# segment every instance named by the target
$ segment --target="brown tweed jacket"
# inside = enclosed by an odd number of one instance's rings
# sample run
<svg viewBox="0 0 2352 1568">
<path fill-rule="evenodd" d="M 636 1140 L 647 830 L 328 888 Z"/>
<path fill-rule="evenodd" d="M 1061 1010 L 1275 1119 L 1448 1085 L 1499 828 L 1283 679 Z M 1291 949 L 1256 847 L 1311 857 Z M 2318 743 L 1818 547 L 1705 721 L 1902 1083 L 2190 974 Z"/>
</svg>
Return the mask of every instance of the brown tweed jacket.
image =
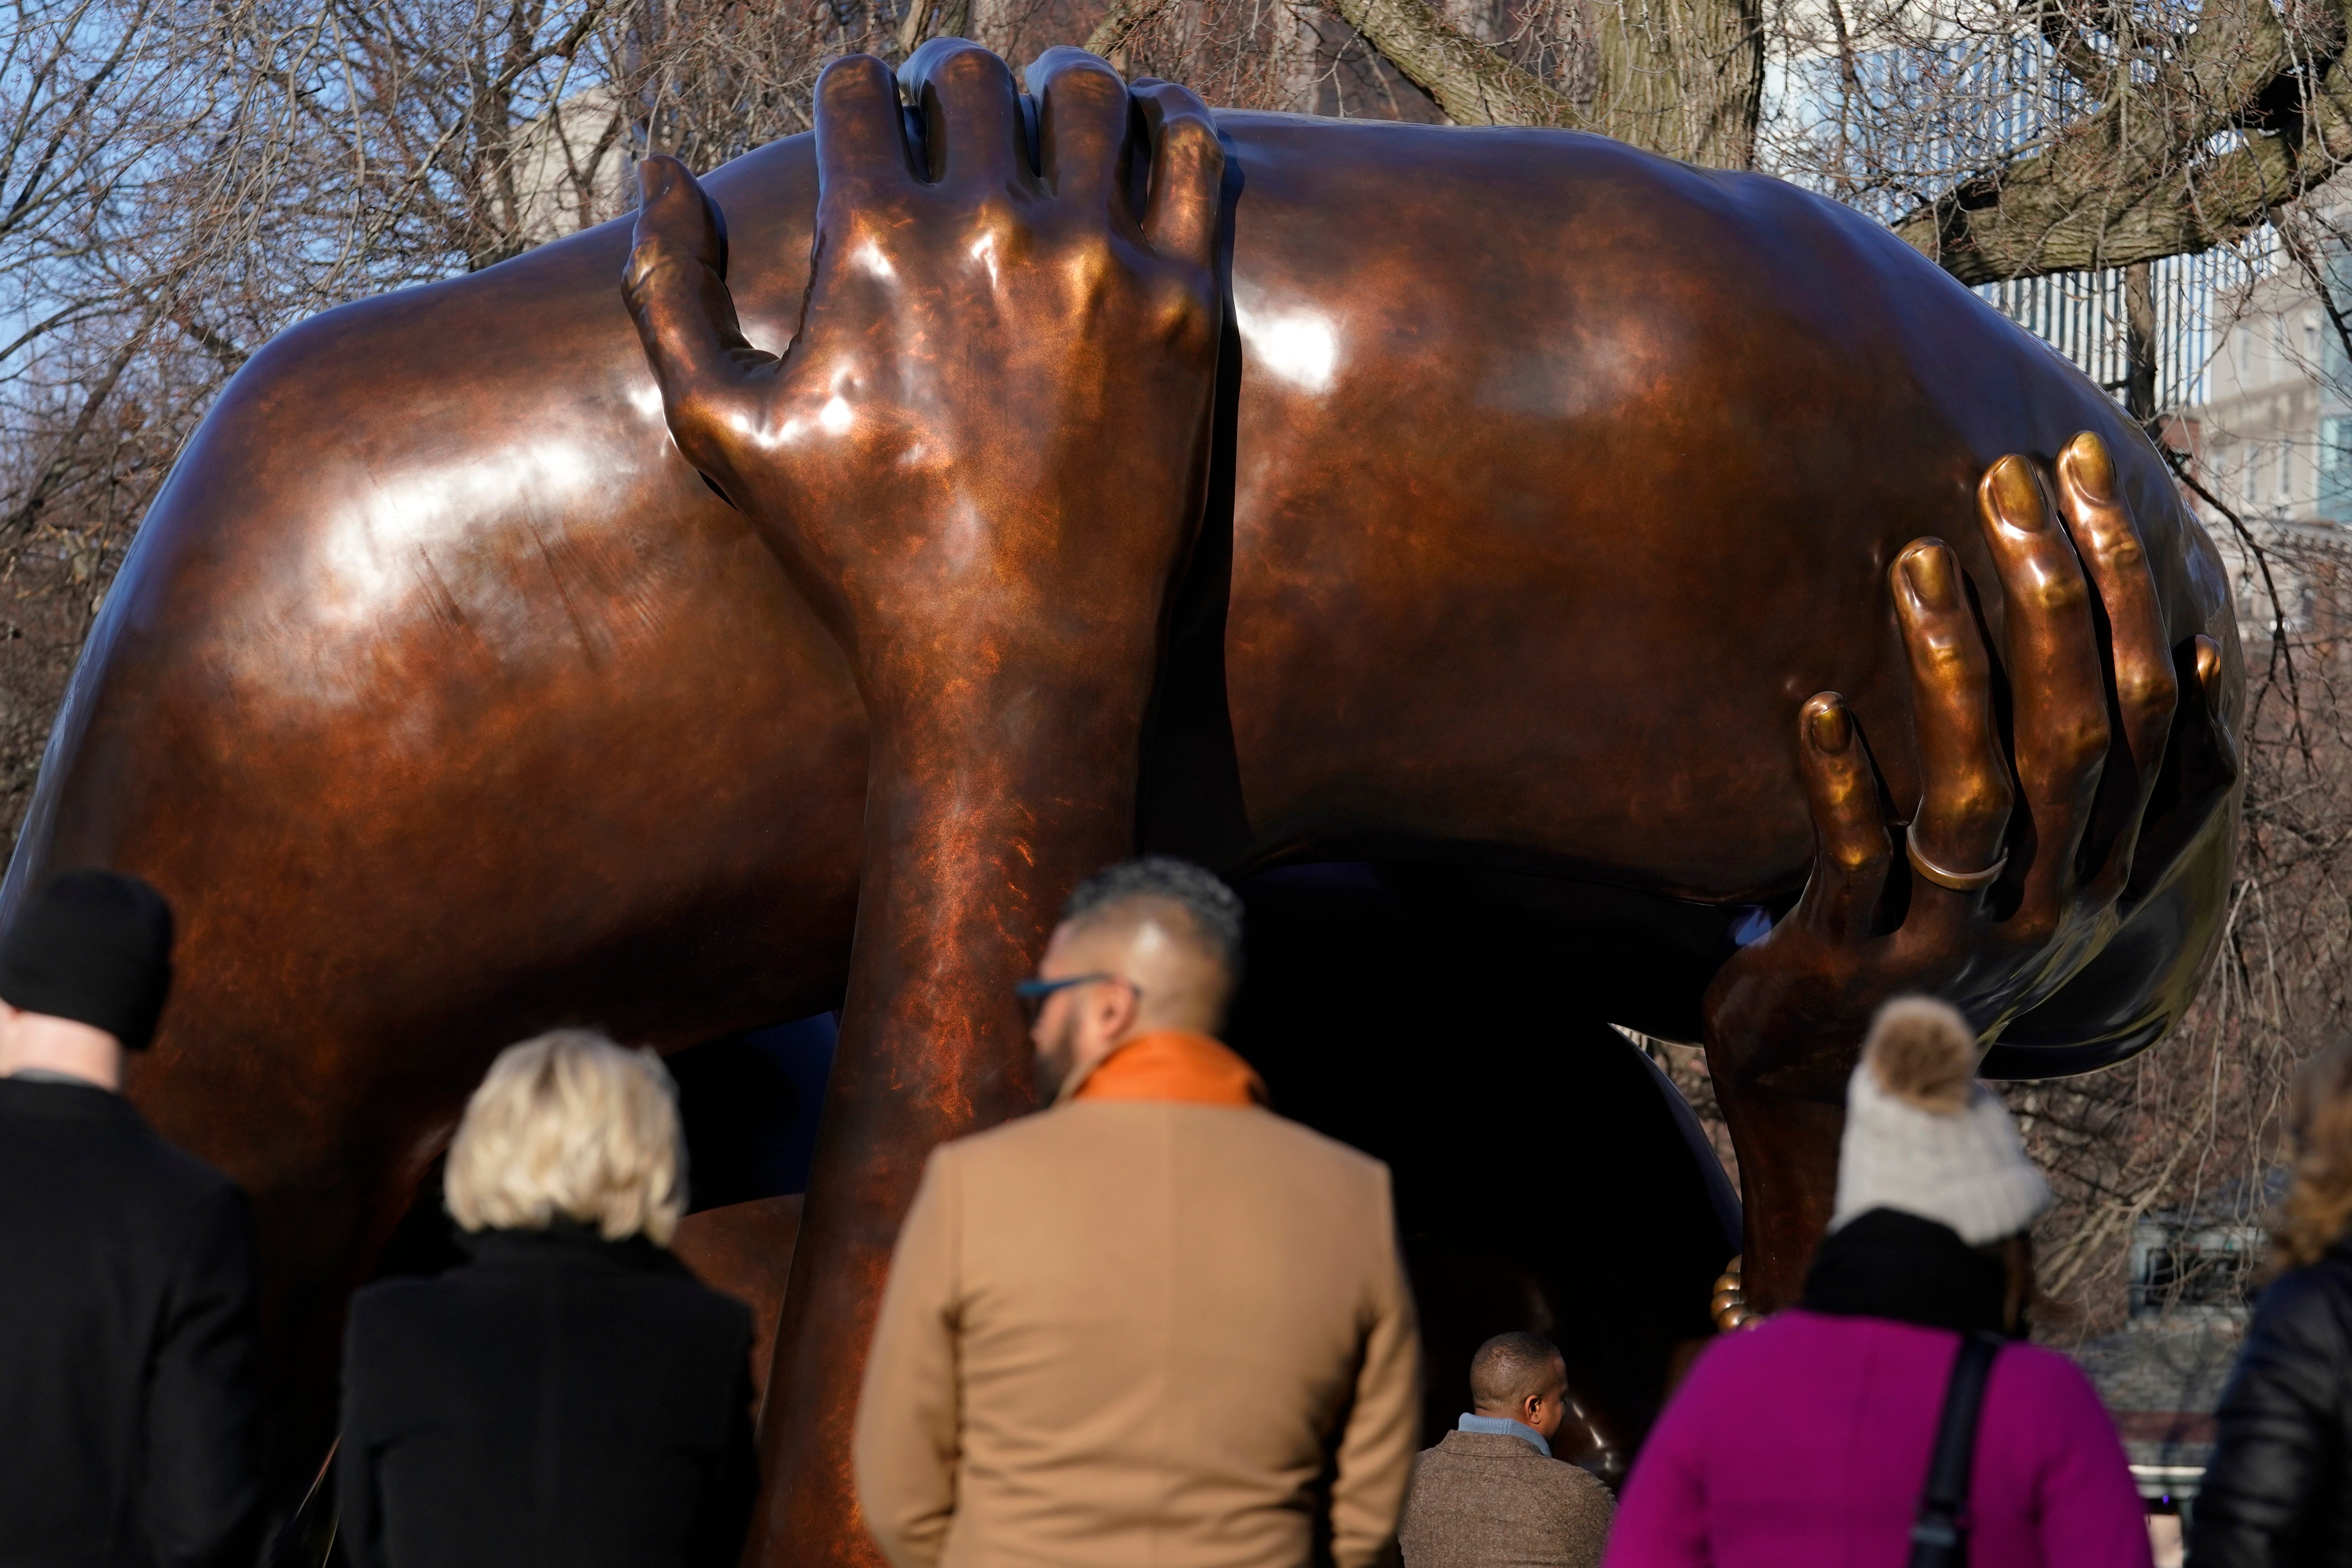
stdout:
<svg viewBox="0 0 2352 1568">
<path fill-rule="evenodd" d="M 1399 1540 L 1405 1568 L 1594 1568 L 1601 1560 L 1614 1504 L 1606 1488 L 1583 1468 L 1547 1457 L 1520 1436 L 1456 1431 L 1417 1458 L 1402 1519 Z"/>
</svg>

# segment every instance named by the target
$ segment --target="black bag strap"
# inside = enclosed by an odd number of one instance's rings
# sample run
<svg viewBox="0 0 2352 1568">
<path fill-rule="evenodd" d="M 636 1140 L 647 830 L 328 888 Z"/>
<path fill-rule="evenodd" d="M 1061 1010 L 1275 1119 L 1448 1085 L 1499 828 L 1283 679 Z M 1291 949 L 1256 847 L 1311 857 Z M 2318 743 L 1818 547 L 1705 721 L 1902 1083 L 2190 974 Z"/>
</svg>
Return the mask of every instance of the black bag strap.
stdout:
<svg viewBox="0 0 2352 1568">
<path fill-rule="evenodd" d="M 1979 1331 L 1965 1336 L 1954 1364 L 1942 1411 L 1927 1481 L 1913 1530 L 1909 1568 L 1964 1568 L 1968 1559 L 1966 1510 L 1972 1461 L 1983 1397 L 1993 1362 L 2005 1341 L 1998 1334 Z"/>
</svg>

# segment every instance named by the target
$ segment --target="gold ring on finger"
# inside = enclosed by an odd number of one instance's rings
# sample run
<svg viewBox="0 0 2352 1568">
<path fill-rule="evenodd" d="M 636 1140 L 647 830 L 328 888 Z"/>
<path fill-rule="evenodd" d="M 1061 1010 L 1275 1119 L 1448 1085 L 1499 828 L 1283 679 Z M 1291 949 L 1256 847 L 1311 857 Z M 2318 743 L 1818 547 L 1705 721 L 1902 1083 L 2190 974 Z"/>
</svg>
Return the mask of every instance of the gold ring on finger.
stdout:
<svg viewBox="0 0 2352 1568">
<path fill-rule="evenodd" d="M 1937 866 L 1926 857 L 1916 841 L 1916 821 L 1906 827 L 1906 856 L 1916 872 L 1929 881 L 1956 891 L 1973 892 L 1990 886 L 2001 875 L 2009 858 L 2005 852 L 1983 869 L 1969 873 L 1954 872 Z"/>
</svg>

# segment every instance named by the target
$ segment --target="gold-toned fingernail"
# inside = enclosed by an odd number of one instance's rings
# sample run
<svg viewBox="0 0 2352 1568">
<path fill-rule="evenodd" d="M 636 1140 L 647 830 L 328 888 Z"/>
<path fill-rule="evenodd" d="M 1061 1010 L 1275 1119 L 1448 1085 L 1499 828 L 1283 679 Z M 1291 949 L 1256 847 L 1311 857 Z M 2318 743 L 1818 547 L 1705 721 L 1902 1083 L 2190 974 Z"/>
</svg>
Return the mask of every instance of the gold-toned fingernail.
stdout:
<svg viewBox="0 0 2352 1568">
<path fill-rule="evenodd" d="M 1996 511 L 2007 524 L 2021 531 L 2037 532 L 2048 528 L 2050 521 L 2040 484 L 2024 458 L 2012 456 L 2002 458 L 1986 476 Z"/>
<path fill-rule="evenodd" d="M 2064 456 L 2069 475 L 2077 489 L 2093 501 L 2101 504 L 2112 504 L 2115 499 L 2115 472 L 2111 456 L 2104 442 L 2095 434 L 2086 431 L 2077 435 L 2069 444 Z"/>
<path fill-rule="evenodd" d="M 1832 697 L 1822 700 L 1811 715 L 1811 728 L 1813 742 L 1819 750 L 1832 755 L 1843 753 L 1852 740 L 1852 727 L 1850 717 L 1840 700 Z"/>
<path fill-rule="evenodd" d="M 1903 558 L 1904 572 L 1914 594 L 1924 608 L 1935 612 L 1948 612 L 1957 607 L 1958 596 L 1947 551 L 1937 544 L 1914 548 Z"/>
</svg>

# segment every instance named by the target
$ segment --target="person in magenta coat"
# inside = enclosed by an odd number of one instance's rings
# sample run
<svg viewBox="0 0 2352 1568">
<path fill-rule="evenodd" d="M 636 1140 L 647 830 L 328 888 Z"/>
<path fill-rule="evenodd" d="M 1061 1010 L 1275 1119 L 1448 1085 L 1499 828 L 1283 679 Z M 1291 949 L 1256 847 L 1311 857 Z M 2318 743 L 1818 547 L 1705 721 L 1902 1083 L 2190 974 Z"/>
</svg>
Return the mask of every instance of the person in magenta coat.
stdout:
<svg viewBox="0 0 2352 1568">
<path fill-rule="evenodd" d="M 2000 1102 L 1973 1079 L 1974 1033 L 1943 1004 L 1906 997 L 1881 1012 L 1850 1086 L 1835 1214 L 1798 1306 L 1717 1342 L 1702 1355 L 1643 1446 L 1621 1502 L 1604 1568 L 1900 1568 L 1906 1563 L 1948 1383 L 1965 1334 L 1985 1329 L 2013 1336 L 1996 1355 L 1981 1406 L 1969 1491 L 1968 1560 L 1978 1568 L 2150 1568 L 2146 1516 L 2114 1425 L 2084 1374 L 2066 1356 L 2021 1342 L 2034 1291 L 2026 1229 L 2051 1200 Z"/>
</svg>

